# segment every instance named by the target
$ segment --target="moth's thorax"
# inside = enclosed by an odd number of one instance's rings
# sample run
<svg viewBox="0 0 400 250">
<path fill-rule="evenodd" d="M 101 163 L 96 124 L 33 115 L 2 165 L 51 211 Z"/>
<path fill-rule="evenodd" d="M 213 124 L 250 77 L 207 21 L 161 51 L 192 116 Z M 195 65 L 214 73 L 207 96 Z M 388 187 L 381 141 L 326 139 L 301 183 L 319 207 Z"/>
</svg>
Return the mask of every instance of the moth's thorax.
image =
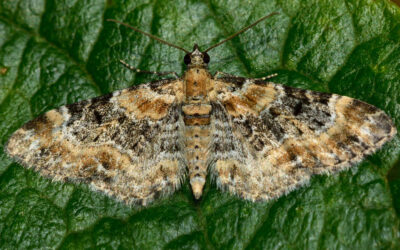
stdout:
<svg viewBox="0 0 400 250">
<path fill-rule="evenodd" d="M 190 181 L 193 193 L 196 199 L 199 199 L 202 195 L 202 191 L 205 183 L 207 172 L 208 149 L 210 142 L 210 127 L 212 108 L 209 102 L 208 95 L 208 90 L 213 79 L 207 69 L 200 67 L 191 67 L 193 68 L 188 68 L 183 77 L 185 88 L 185 100 L 182 106 L 182 110 L 185 126 L 185 144 L 186 158 L 188 166 Z"/>
<path fill-rule="evenodd" d="M 183 78 L 185 86 L 186 102 L 193 103 L 202 103 L 208 101 L 208 89 L 211 83 L 212 78 L 210 74 L 207 69 L 203 68 L 189 68 L 185 73 Z"/>
</svg>

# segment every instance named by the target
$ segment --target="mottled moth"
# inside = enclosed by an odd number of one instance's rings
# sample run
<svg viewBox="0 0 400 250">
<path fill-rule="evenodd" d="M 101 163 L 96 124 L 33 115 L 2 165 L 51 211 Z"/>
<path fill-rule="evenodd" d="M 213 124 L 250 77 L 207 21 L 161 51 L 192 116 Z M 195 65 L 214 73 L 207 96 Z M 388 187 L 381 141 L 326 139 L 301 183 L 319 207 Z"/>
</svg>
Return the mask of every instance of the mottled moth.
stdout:
<svg viewBox="0 0 400 250">
<path fill-rule="evenodd" d="M 195 199 L 200 199 L 208 173 L 220 189 L 252 201 L 265 201 L 279 197 L 307 183 L 312 175 L 333 173 L 346 169 L 374 152 L 395 135 L 396 131 L 391 120 L 384 112 L 369 104 L 349 97 L 300 89 L 273 83 L 273 75 L 257 79 L 234 76 L 220 72 L 213 75 L 208 71 L 209 56 L 207 52 L 249 29 L 266 18 L 277 13 L 272 13 L 204 51 L 196 45 L 189 51 L 123 23 L 112 20 L 168 45 L 185 51 L 184 62 L 187 68 L 182 77 L 170 71 L 175 77 L 137 85 L 102 96 L 61 107 L 47 112 L 26 124 L 11 136 L 6 146 L 6 152 L 24 166 L 37 170 L 44 176 L 54 180 L 87 183 L 90 187 L 130 204 L 146 205 L 158 197 L 173 193 L 188 178 Z M 141 71 L 121 61 L 128 68 L 137 72 Z M 161 75 L 166 73 L 146 72 Z"/>
</svg>

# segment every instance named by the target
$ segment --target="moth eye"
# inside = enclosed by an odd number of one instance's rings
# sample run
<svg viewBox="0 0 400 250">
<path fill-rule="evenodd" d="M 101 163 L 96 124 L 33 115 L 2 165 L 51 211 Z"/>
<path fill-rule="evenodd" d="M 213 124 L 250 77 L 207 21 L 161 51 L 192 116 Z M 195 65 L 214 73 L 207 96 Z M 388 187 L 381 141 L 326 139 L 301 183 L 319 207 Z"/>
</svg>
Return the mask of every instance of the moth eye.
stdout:
<svg viewBox="0 0 400 250">
<path fill-rule="evenodd" d="M 208 64 L 210 60 L 210 55 L 209 57 L 208 53 L 204 52 L 203 55 L 203 62 L 207 64 Z"/>
<path fill-rule="evenodd" d="M 186 54 L 184 58 L 184 63 L 187 65 L 191 63 L 191 61 L 190 54 Z"/>
</svg>

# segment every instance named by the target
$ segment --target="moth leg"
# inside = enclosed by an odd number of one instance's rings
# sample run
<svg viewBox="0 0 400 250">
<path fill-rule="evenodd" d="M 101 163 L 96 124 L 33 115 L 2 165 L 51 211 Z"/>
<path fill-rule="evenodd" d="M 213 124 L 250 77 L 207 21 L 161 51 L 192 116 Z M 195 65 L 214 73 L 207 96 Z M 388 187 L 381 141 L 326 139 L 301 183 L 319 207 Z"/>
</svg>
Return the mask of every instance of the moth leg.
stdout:
<svg viewBox="0 0 400 250">
<path fill-rule="evenodd" d="M 264 77 L 258 78 L 254 78 L 254 80 L 259 80 L 266 81 L 264 80 L 270 79 L 277 76 L 279 74 L 275 73 L 273 74 L 271 74 Z"/>
<path fill-rule="evenodd" d="M 179 77 L 177 73 L 172 71 L 168 72 L 163 72 L 149 71 L 145 71 L 138 69 L 122 60 L 119 61 L 127 68 L 138 73 L 154 74 L 160 76 L 168 75 L 170 74 L 174 75 L 174 76 L 177 80 Z"/>
<path fill-rule="evenodd" d="M 223 78 L 235 80 L 242 80 L 245 78 L 237 76 L 226 73 L 224 72 L 218 71 L 214 74 L 214 78 Z M 252 78 L 255 80 L 260 80 L 264 81 L 268 79 L 270 79 L 277 76 L 279 74 L 275 73 L 273 74 L 271 74 L 264 77 L 258 78 Z"/>
<path fill-rule="evenodd" d="M 231 74 L 219 71 L 218 71 L 214 74 L 213 78 L 214 76 L 214 79 L 219 78 L 238 78 L 242 79 L 244 77 L 240 77 L 233 75 L 231 75 Z"/>
</svg>

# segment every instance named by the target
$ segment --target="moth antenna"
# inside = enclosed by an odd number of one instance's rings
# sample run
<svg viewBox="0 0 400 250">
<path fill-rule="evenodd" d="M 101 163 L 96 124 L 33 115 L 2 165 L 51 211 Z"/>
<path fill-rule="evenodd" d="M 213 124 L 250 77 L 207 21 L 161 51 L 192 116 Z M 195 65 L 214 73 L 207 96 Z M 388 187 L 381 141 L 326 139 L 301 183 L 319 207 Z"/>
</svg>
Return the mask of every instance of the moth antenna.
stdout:
<svg viewBox="0 0 400 250">
<path fill-rule="evenodd" d="M 134 27 L 120 21 L 113 19 L 106 19 L 106 21 L 114 22 L 125 26 L 135 31 L 143 34 L 151 38 L 167 45 L 171 47 L 173 47 L 181 50 L 185 52 L 186 53 L 191 53 L 185 49 L 174 44 L 168 42 L 162 39 L 151 34 Z"/>
<path fill-rule="evenodd" d="M 204 52 L 207 52 L 214 48 L 219 46 L 224 43 L 230 40 L 240 34 L 246 31 L 259 23 L 264 20 L 274 15 L 280 14 L 277 12 L 273 12 L 269 14 L 268 15 L 261 18 L 252 24 L 246 27 L 245 27 L 227 38 L 220 42 L 206 49 Z"/>
</svg>

